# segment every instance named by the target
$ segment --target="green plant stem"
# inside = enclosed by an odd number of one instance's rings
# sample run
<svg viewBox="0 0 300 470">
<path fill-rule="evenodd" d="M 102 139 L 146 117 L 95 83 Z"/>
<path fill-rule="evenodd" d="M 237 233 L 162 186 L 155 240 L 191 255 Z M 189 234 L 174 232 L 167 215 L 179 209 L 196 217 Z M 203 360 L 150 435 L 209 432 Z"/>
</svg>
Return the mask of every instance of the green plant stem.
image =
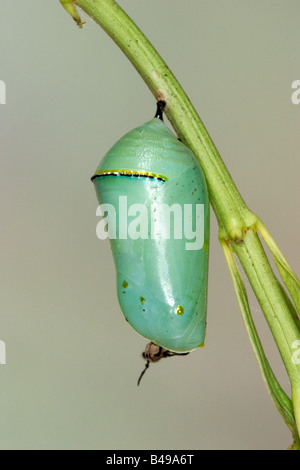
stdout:
<svg viewBox="0 0 300 470">
<path fill-rule="evenodd" d="M 300 435 L 299 431 L 300 427 L 300 385 L 298 381 L 297 385 L 292 385 L 292 400 L 294 407 L 294 412 L 296 423 L 297 423 L 298 433 Z"/>
<path fill-rule="evenodd" d="M 300 282 L 293 270 L 287 261 L 273 238 L 268 230 L 259 218 L 256 223 L 256 229 L 267 245 L 274 259 L 281 276 L 288 289 L 293 300 L 296 308 L 300 311 Z M 297 315 L 297 322 L 299 327 L 299 318 Z"/>
<path fill-rule="evenodd" d="M 251 314 L 246 289 L 239 270 L 233 251 L 232 246 L 221 239 L 221 244 L 223 251 L 229 270 L 237 297 L 243 319 L 248 336 L 257 360 L 268 391 L 275 405 L 292 433 L 294 440 L 294 448 L 300 447 L 300 439 L 297 430 L 292 403 L 278 382 L 274 374 L 266 357 Z"/>
<path fill-rule="evenodd" d="M 292 360 L 294 352 L 292 345 L 295 341 L 299 339 L 299 329 L 292 316 L 277 280 L 273 273 L 270 265 L 257 235 L 253 230 L 249 230 L 245 236 L 243 242 L 234 244 L 233 249 L 237 255 L 246 274 L 263 311 L 278 347 L 291 382 L 292 386 L 295 390 L 294 397 L 292 394 L 292 399 L 295 417 L 299 435 L 300 423 L 300 407 L 299 394 L 295 391 L 300 389 L 300 364 L 294 364 Z"/>
<path fill-rule="evenodd" d="M 292 347 L 293 342 L 299 338 L 299 331 L 294 321 L 291 321 L 291 316 L 290 312 L 286 307 L 286 302 L 283 296 L 277 280 L 274 276 L 271 267 L 256 233 L 250 229 L 241 243 L 233 245 L 233 249 L 240 261 L 254 291 L 260 303 L 261 308 L 265 312 L 271 331 L 276 332 L 275 340 L 280 337 L 280 348 L 283 352 L 282 357 L 289 375 L 294 378 L 295 382 L 300 384 L 300 363 L 296 368 L 293 364 L 291 359 L 294 351 Z M 276 302 L 272 301 L 274 296 Z"/>
<path fill-rule="evenodd" d="M 220 240 L 230 244 L 238 257 L 247 275 L 265 315 L 283 360 L 292 385 L 292 400 L 299 433 L 300 429 L 300 402 L 299 391 L 300 365 L 294 364 L 291 360 L 291 344 L 300 338 L 300 333 L 266 257 L 255 231 L 259 219 L 248 209 L 201 120 L 182 88 L 166 64 L 141 31 L 114 0 L 69 0 L 74 4 L 78 6 L 99 24 L 111 37 L 126 55 L 149 87 L 157 100 L 165 100 L 167 104 L 165 111 L 179 137 L 191 148 L 198 159 L 207 180 L 211 203 L 217 217 L 220 229 L 219 234 Z"/>
</svg>

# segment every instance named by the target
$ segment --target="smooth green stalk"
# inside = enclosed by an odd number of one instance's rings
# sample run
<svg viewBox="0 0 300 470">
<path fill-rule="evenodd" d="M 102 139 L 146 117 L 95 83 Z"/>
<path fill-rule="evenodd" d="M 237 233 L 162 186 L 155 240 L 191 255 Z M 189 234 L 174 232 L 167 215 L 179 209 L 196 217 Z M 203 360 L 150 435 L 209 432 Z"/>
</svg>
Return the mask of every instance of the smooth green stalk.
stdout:
<svg viewBox="0 0 300 470">
<path fill-rule="evenodd" d="M 296 384 L 300 384 L 300 364 L 293 364 L 292 359 L 294 351 L 292 346 L 294 342 L 300 339 L 300 334 L 297 326 L 287 306 L 285 298 L 272 271 L 271 267 L 257 235 L 253 230 L 249 230 L 241 243 L 233 245 L 233 250 L 237 255 L 264 312 L 271 330 L 274 334 L 275 342 L 280 337 L 280 351 L 290 378 Z"/>
<path fill-rule="evenodd" d="M 300 401 L 300 387 L 299 382 L 297 385 L 293 386 L 292 387 L 292 401 L 294 405 L 294 412 L 297 425 L 298 429 L 298 433 L 299 435 L 300 415 L 300 409 L 299 405 Z M 298 404 L 298 406 L 295 406 L 295 404 Z"/>
<path fill-rule="evenodd" d="M 219 236 L 221 242 L 229 244 L 238 257 L 247 275 L 264 313 L 281 355 L 290 379 L 292 388 L 292 401 L 299 434 L 300 426 L 300 364 L 292 362 L 293 344 L 300 339 L 300 334 L 296 319 L 269 264 L 260 242 L 255 232 L 256 228 L 266 235 L 264 228 L 258 217 L 247 208 L 207 131 L 197 113 L 177 80 L 158 53 L 139 29 L 114 0 L 59 0 L 63 3 L 69 3 L 69 11 L 77 5 L 105 30 L 127 56 L 150 89 L 157 100 L 164 100 L 167 104 L 165 111 L 177 134 L 192 150 L 198 159 L 206 178 L 212 206 L 216 214 L 220 226 Z M 297 300 L 299 282 L 283 256 L 275 249 L 274 257 L 281 268 L 280 273 L 293 298 Z M 236 278 L 234 285 L 236 290 L 239 282 Z M 266 236 L 273 248 L 272 240 Z M 284 400 L 279 393 L 278 400 Z"/>
<path fill-rule="evenodd" d="M 278 382 L 270 366 L 265 354 L 252 317 L 248 301 L 248 298 L 244 283 L 241 276 L 231 245 L 226 243 L 225 241 L 221 241 L 221 244 L 230 273 L 245 326 L 247 332 L 258 363 L 267 388 L 274 403 L 280 413 L 291 431 L 294 439 L 294 448 L 300 448 L 300 439 L 298 434 L 291 400 L 287 396 Z"/>
<path fill-rule="evenodd" d="M 268 247 L 274 259 L 281 276 L 288 289 L 296 307 L 299 313 L 300 309 L 300 282 L 293 270 L 287 261 L 273 238 L 267 228 L 259 218 L 256 223 L 256 228 L 258 232 L 261 236 Z M 298 326 L 299 324 L 299 316 L 297 316 Z"/>
<path fill-rule="evenodd" d="M 300 425 L 300 408 L 299 393 L 295 392 L 300 389 L 300 362 L 293 361 L 294 351 L 293 345 L 299 340 L 300 333 L 297 325 L 290 310 L 276 278 L 273 273 L 270 265 L 257 235 L 253 230 L 249 230 L 242 243 L 237 243 L 232 245 L 234 251 L 237 255 L 263 311 L 279 350 L 284 363 L 292 385 L 292 390 L 295 390 L 294 397 L 292 393 L 292 400 L 296 422 L 299 435 Z"/>
</svg>

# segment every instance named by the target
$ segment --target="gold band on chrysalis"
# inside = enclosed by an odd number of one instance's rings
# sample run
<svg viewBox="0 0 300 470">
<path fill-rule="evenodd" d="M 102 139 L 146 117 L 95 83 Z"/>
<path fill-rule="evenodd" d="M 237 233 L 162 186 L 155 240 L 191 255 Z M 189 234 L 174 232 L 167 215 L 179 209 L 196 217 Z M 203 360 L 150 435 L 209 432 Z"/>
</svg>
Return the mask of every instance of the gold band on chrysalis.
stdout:
<svg viewBox="0 0 300 470">
<path fill-rule="evenodd" d="M 166 176 L 145 171 L 139 170 L 127 170 L 113 169 L 110 169 L 106 170 L 102 170 L 97 172 L 91 177 L 92 182 L 95 178 L 99 177 L 110 176 L 117 176 L 138 177 L 147 177 L 152 179 L 156 179 L 165 182 L 169 180 Z"/>
</svg>

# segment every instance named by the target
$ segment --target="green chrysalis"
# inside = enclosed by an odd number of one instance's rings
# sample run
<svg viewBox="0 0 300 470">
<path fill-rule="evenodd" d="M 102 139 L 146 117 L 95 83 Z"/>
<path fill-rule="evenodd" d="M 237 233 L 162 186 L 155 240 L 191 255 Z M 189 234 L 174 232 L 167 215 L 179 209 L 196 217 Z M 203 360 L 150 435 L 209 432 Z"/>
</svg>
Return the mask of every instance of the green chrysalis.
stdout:
<svg viewBox="0 0 300 470">
<path fill-rule="evenodd" d="M 155 118 L 126 134 L 105 155 L 92 178 L 99 202 L 102 206 L 104 216 L 113 207 L 113 215 L 107 216 L 107 220 L 116 224 L 113 228 L 108 226 L 108 230 L 117 273 L 117 289 L 120 306 L 127 321 L 139 334 L 168 351 L 176 353 L 184 353 L 203 345 L 205 336 L 206 322 L 209 240 L 209 202 L 206 182 L 201 169 L 190 149 L 177 139 L 162 120 L 163 103 L 159 102 Z"/>
</svg>

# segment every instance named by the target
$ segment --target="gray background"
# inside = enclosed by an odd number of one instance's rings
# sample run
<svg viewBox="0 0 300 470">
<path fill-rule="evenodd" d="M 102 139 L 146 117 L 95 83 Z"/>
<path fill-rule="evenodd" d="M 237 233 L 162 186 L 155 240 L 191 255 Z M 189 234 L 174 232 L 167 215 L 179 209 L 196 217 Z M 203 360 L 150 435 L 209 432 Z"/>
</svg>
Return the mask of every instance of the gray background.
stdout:
<svg viewBox="0 0 300 470">
<path fill-rule="evenodd" d="M 135 383 L 145 363 L 140 356 L 146 342 L 127 325 L 118 306 L 115 287 L 115 272 L 109 244 L 95 238 L 97 197 L 89 179 L 105 152 L 127 131 L 152 118 L 155 106 L 154 99 L 132 66 L 113 42 L 96 24 L 89 20 L 82 31 L 78 29 L 57 1 L 34 0 L 20 1 L 0 0 L 1 61 L 0 78 L 7 84 L 7 104 L 0 106 L 1 132 L 1 206 L 1 254 L 0 339 L 6 341 L 8 365 L 0 366 L 0 448 L 7 449 L 284 449 L 291 443 L 290 434 L 268 396 L 245 332 L 225 262 L 218 241 L 215 217 L 212 212 L 208 316 L 206 347 L 185 358 L 173 358 L 151 367 L 138 389 Z M 299 129 L 300 107 L 291 103 L 291 82 L 299 78 L 300 5 L 298 0 L 271 1 L 215 0 L 121 0 L 121 4 L 148 36 L 181 82 L 202 118 L 249 207 L 264 220 L 295 269 L 299 271 Z M 254 298 L 250 294 L 250 303 L 270 361 L 285 389 L 289 392 L 289 383 L 263 316 Z"/>
</svg>

